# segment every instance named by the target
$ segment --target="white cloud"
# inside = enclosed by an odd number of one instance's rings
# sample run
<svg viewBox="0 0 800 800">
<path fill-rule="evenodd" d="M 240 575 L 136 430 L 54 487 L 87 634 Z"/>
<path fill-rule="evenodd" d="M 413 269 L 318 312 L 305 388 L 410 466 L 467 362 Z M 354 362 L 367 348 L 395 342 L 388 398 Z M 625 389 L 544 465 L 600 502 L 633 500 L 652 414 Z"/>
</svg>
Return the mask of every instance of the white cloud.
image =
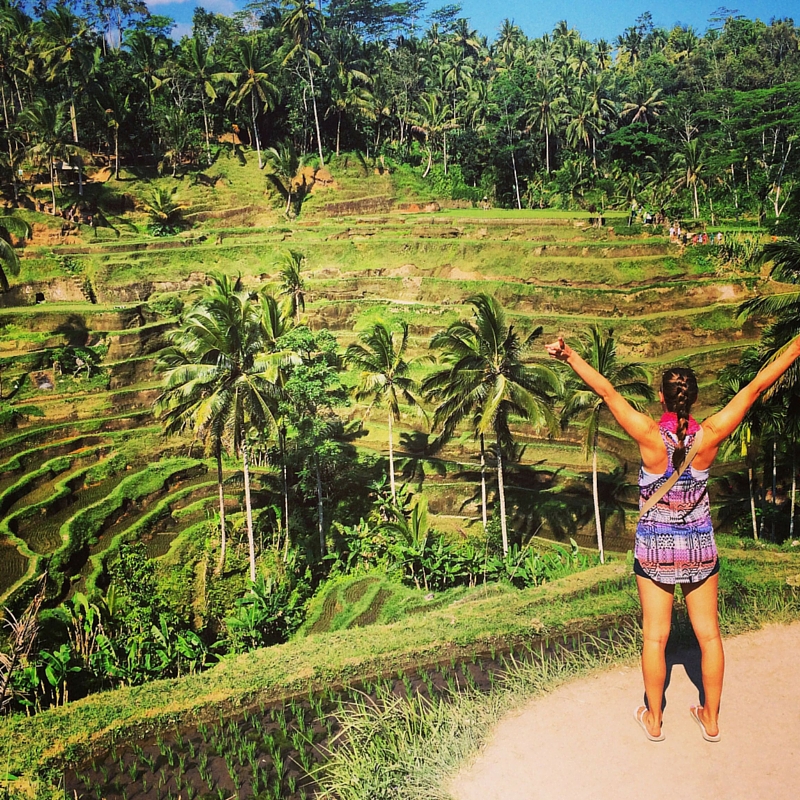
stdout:
<svg viewBox="0 0 800 800">
<path fill-rule="evenodd" d="M 238 5 L 232 0 L 200 0 L 200 4 L 208 11 L 230 16 L 234 13 L 239 10 Z"/>
<path fill-rule="evenodd" d="M 192 23 L 177 22 L 173 27 L 170 35 L 173 40 L 178 41 L 184 36 L 190 37 L 192 33 Z"/>
<path fill-rule="evenodd" d="M 146 4 L 149 8 L 153 8 L 166 5 L 181 4 L 186 2 L 190 2 L 190 0 L 146 0 Z"/>
<path fill-rule="evenodd" d="M 194 5 L 201 5 L 205 10 L 229 16 L 239 10 L 237 4 L 231 0 L 198 0 L 168 0 L 146 0 L 147 7 L 151 9 L 165 6 L 182 4 L 190 2 Z"/>
</svg>

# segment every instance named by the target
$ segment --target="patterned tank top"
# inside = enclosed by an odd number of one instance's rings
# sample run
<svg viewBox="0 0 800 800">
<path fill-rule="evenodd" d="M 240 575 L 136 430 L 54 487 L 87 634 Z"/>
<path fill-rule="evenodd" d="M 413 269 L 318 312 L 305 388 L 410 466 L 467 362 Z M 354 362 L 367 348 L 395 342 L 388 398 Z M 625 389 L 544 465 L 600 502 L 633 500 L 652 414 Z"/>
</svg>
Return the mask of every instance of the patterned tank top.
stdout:
<svg viewBox="0 0 800 800">
<path fill-rule="evenodd" d="M 656 581 L 667 584 L 694 583 L 704 580 L 714 571 L 718 558 L 711 518 L 707 487 L 708 471 L 699 471 L 689 466 L 676 483 L 656 505 L 638 521 L 634 554 L 646 575 Z M 677 424 L 676 415 L 667 413 L 659 420 L 659 429 L 667 450 L 668 466 L 664 475 L 654 475 L 641 469 L 639 478 L 640 496 L 640 509 L 673 472 L 672 457 L 678 443 L 675 431 Z M 699 426 L 694 419 L 690 419 L 685 444 L 688 453 Z"/>
</svg>

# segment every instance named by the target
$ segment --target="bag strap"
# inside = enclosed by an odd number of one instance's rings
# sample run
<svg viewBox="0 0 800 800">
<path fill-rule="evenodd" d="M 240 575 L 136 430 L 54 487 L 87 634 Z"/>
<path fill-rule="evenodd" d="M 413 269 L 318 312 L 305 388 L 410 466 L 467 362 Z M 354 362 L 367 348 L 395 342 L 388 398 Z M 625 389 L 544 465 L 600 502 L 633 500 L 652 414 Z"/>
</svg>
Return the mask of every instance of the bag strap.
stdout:
<svg viewBox="0 0 800 800">
<path fill-rule="evenodd" d="M 654 494 L 650 496 L 640 511 L 640 519 L 646 515 L 670 490 L 677 482 L 686 470 L 691 464 L 698 451 L 703 439 L 703 430 L 700 426 L 694 437 L 693 443 L 684 461 L 679 470 L 675 470 Z"/>
</svg>

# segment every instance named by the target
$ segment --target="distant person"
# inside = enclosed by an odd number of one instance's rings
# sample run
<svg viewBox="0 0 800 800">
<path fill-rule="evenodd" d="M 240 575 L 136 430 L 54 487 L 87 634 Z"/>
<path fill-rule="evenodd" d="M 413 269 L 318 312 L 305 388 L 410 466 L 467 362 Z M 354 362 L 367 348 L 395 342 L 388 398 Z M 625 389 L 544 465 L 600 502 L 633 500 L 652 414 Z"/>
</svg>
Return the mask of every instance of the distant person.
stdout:
<svg viewBox="0 0 800 800">
<path fill-rule="evenodd" d="M 721 245 L 723 241 L 723 235 L 721 231 L 718 231 L 716 235 L 716 241 L 717 245 Z"/>
<path fill-rule="evenodd" d="M 675 228 L 672 224 L 669 229 L 669 236 L 670 242 L 674 242 L 675 240 L 676 234 L 676 230 Z"/>
<path fill-rule="evenodd" d="M 699 424 L 690 414 L 699 390 L 693 370 L 674 367 L 663 372 L 659 393 L 664 413 L 658 422 L 633 408 L 616 390 L 611 383 L 570 348 L 561 337 L 545 347 L 550 356 L 566 363 L 604 402 L 618 422 L 639 447 L 641 458 L 639 479 L 641 515 L 636 529 L 634 570 L 643 614 L 642 666 L 646 704 L 635 709 L 636 720 L 650 741 L 663 741 L 662 724 L 663 699 L 666 674 L 665 649 L 669 637 L 675 584 L 681 584 L 690 620 L 700 647 L 704 706 L 690 706 L 690 712 L 706 741 L 720 740 L 718 719 L 724 672 L 724 653 L 719 629 L 717 604 L 719 563 L 711 519 L 707 487 L 710 468 L 722 443 L 737 427 L 753 404 L 800 356 L 800 337 L 794 338 L 779 357 L 762 369 L 723 409 Z M 662 489 L 677 471 L 672 488 Z"/>
</svg>

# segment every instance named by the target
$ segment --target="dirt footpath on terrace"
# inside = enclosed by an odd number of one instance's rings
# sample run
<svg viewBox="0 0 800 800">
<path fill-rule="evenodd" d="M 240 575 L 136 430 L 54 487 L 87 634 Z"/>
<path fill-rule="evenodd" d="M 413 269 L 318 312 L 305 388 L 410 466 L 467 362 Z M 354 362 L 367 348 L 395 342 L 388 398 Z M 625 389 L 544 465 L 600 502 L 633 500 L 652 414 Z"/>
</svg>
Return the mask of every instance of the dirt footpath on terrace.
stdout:
<svg viewBox="0 0 800 800">
<path fill-rule="evenodd" d="M 638 667 L 616 668 L 567 685 L 531 703 L 500 722 L 488 746 L 460 772 L 449 789 L 456 800 L 660 800 L 723 798 L 727 800 L 797 800 L 800 796 L 800 624 L 774 626 L 725 641 L 726 673 L 720 721 L 721 742 L 706 743 L 687 709 L 698 702 L 699 651 L 680 651 L 669 657 L 663 743 L 649 743 L 633 718 L 633 710 L 644 701 L 641 677 Z"/>
</svg>

